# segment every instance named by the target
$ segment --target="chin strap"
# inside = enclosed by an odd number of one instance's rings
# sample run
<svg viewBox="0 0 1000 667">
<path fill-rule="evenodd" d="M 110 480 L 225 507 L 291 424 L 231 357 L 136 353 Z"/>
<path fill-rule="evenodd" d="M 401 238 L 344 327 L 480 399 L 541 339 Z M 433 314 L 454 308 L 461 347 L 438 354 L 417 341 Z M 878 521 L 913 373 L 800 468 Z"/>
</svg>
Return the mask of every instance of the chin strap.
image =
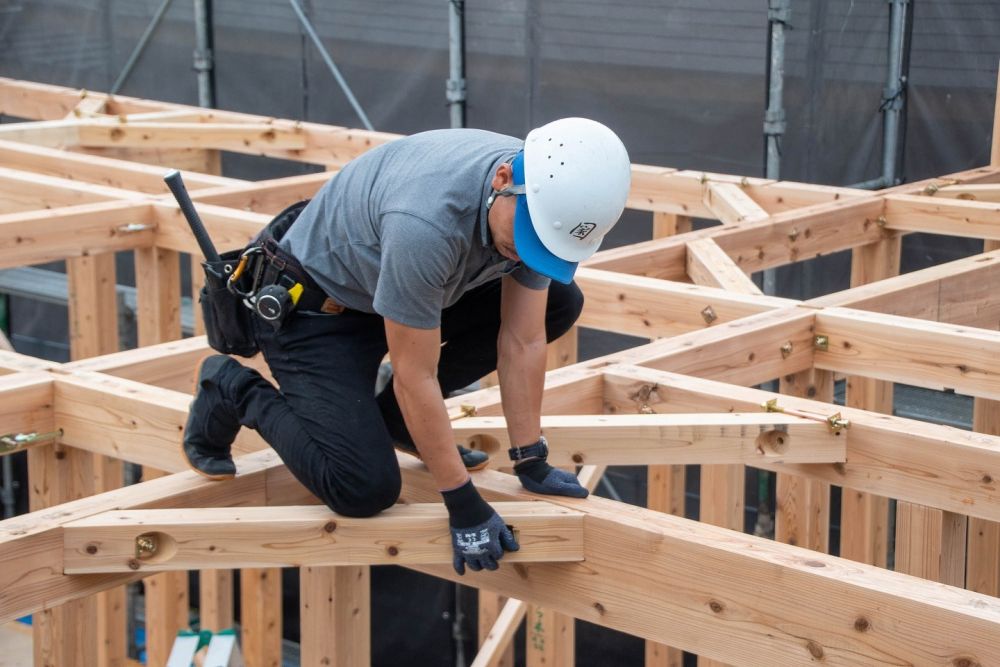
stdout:
<svg viewBox="0 0 1000 667">
<path fill-rule="evenodd" d="M 506 197 L 524 195 L 526 191 L 524 184 L 512 185 L 502 190 L 493 190 L 487 200 L 486 207 L 487 212 L 490 210 L 497 197 Z"/>
</svg>

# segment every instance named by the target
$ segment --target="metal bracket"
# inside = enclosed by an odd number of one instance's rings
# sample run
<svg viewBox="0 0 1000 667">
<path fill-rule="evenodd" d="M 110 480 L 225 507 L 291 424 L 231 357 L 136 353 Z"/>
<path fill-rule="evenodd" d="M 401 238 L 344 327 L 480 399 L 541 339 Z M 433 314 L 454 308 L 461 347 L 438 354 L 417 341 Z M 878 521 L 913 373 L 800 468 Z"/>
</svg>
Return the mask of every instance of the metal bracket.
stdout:
<svg viewBox="0 0 1000 667">
<path fill-rule="evenodd" d="M 786 129 L 786 118 L 784 109 L 776 109 L 774 110 L 766 110 L 764 116 L 764 134 L 776 136 L 784 134 Z"/>
<path fill-rule="evenodd" d="M 197 72 L 202 72 L 211 71 L 213 68 L 214 58 L 212 49 L 204 49 L 200 50 L 196 49 L 193 53 L 193 69 Z"/>
<path fill-rule="evenodd" d="M 829 426 L 832 433 L 836 433 L 843 429 L 850 429 L 850 422 L 842 417 L 841 413 L 837 412 L 826 419 L 826 421 Z"/>
<path fill-rule="evenodd" d="M 821 351 L 828 351 L 829 347 L 829 336 L 822 334 L 818 334 L 814 336 L 813 345 L 814 349 Z"/>
<path fill-rule="evenodd" d="M 469 404 L 461 404 L 460 407 L 460 414 L 456 416 L 451 418 L 451 422 L 452 421 L 468 417 L 474 417 L 477 413 L 477 409 L 475 405 Z"/>
<path fill-rule="evenodd" d="M 768 7 L 768 21 L 786 24 L 790 23 L 791 13 L 791 4 L 790 0 L 769 0 Z"/>
<path fill-rule="evenodd" d="M 791 341 L 787 341 L 780 347 L 780 351 L 782 359 L 788 359 L 791 355 L 793 351 L 793 344 Z"/>
<path fill-rule="evenodd" d="M 8 453 L 19 450 L 38 443 L 50 440 L 56 440 L 62 437 L 64 432 L 61 428 L 56 431 L 43 433 L 34 432 L 28 433 L 13 433 L 0 436 L 0 453 Z"/>
<path fill-rule="evenodd" d="M 718 317 L 711 305 L 710 305 L 701 310 L 701 315 L 705 322 L 710 325 L 711 324 L 718 319 Z"/>
<path fill-rule="evenodd" d="M 467 98 L 466 93 L 467 88 L 465 79 L 456 79 L 450 78 L 446 80 L 446 98 L 449 103 L 465 102 Z"/>
<path fill-rule="evenodd" d="M 772 413 L 785 413 L 813 421 L 817 421 L 821 420 L 829 426 L 831 433 L 839 433 L 839 431 L 850 428 L 850 422 L 842 417 L 841 413 L 838 412 L 824 419 L 808 414 L 804 414 L 797 411 L 787 412 L 785 408 L 779 405 L 777 398 L 773 398 L 760 405 L 765 412 Z M 773 429 L 788 432 L 787 425 L 775 425 Z"/>
</svg>

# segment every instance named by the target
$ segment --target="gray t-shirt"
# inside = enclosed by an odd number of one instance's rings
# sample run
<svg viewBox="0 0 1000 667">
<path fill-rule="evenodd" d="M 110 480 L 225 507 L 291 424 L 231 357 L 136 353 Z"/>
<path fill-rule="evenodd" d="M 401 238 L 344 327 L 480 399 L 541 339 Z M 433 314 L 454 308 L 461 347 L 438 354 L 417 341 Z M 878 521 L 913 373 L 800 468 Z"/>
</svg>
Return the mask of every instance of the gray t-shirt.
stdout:
<svg viewBox="0 0 1000 667">
<path fill-rule="evenodd" d="M 465 292 L 509 272 L 520 283 L 532 289 L 546 289 L 550 280 L 500 255 L 493 247 L 487 224 L 486 201 L 491 191 L 490 181 L 498 166 L 522 149 L 522 140 L 481 130 L 453 129 L 419 133 L 382 145 L 353 160 L 318 192 L 280 243 L 283 248 L 292 253 L 329 296 L 348 308 L 377 314 L 408 326 L 427 329 L 439 327 L 442 309 L 454 304 Z"/>
</svg>

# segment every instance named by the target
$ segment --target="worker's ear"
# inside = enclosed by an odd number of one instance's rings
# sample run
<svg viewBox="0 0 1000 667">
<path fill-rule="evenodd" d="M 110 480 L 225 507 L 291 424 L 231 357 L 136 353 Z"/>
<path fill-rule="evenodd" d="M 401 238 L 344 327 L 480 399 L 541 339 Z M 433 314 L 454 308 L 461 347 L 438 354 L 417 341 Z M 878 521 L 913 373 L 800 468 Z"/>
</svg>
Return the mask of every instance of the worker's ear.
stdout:
<svg viewBox="0 0 1000 667">
<path fill-rule="evenodd" d="M 504 163 L 498 167 L 491 182 L 491 186 L 494 190 L 499 191 L 503 190 L 513 184 L 513 174 L 511 165 L 508 163 Z"/>
</svg>

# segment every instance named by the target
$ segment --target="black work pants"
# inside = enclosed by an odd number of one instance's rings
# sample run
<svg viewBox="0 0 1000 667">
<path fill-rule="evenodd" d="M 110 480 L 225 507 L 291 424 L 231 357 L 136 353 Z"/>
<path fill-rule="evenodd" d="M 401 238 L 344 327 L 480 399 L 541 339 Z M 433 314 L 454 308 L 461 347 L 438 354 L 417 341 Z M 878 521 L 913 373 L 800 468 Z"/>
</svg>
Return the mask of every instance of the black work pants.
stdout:
<svg viewBox="0 0 1000 667">
<path fill-rule="evenodd" d="M 383 319 L 376 315 L 347 310 L 340 314 L 294 312 L 278 330 L 254 317 L 254 334 L 280 390 L 250 368 L 233 383 L 229 391 L 243 425 L 256 429 L 275 450 L 298 480 L 333 510 L 346 516 L 370 516 L 394 504 L 399 496 L 401 480 L 392 439 L 410 441 L 391 384 L 377 397 L 373 394 L 379 366 L 387 350 Z M 442 312 L 442 346 L 438 377 L 444 395 L 469 384 L 497 368 L 497 340 L 500 324 L 500 280 L 496 280 L 467 292 L 457 303 Z M 569 330 L 581 312 L 584 297 L 576 285 L 551 284 L 546 315 L 546 336 L 551 342 Z"/>
</svg>

